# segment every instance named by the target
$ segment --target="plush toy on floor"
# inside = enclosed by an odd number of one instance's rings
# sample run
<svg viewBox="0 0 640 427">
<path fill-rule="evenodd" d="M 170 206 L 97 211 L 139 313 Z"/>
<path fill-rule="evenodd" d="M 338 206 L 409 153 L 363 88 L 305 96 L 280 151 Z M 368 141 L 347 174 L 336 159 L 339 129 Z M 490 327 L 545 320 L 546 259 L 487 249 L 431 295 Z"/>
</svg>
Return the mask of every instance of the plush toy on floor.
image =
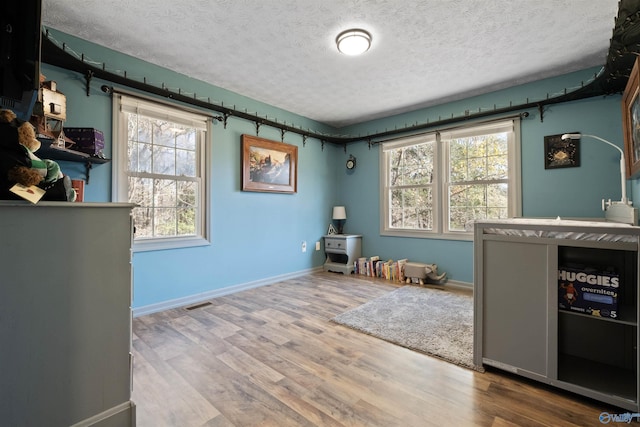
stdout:
<svg viewBox="0 0 640 427">
<path fill-rule="evenodd" d="M 435 264 L 428 264 L 409 262 L 404 265 L 404 272 L 406 279 L 406 283 L 414 283 L 422 285 L 426 283 L 443 284 L 446 280 L 446 273 L 438 273 L 438 266 Z"/>
<path fill-rule="evenodd" d="M 41 144 L 36 137 L 34 128 L 31 124 L 17 119 L 14 112 L 3 108 L 0 112 L 0 199 L 19 199 L 9 189 L 16 184 L 27 186 L 35 185 L 45 190 L 42 200 L 57 201 L 75 201 L 76 194 L 72 187 L 70 178 L 62 174 L 59 165 L 54 161 L 47 159 L 41 159 L 34 153 L 40 148 Z"/>
</svg>

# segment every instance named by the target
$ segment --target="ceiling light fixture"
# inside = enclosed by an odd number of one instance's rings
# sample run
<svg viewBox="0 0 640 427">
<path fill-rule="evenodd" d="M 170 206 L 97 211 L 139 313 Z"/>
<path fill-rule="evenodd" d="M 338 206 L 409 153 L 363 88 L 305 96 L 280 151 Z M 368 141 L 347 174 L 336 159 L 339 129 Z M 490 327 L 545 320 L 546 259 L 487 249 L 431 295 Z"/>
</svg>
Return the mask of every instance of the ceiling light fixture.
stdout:
<svg viewBox="0 0 640 427">
<path fill-rule="evenodd" d="M 372 38 L 370 33 L 361 29 L 350 29 L 340 33 L 337 37 L 336 40 L 337 47 L 340 52 L 346 55 L 352 56 L 359 55 L 367 51 L 370 47 Z"/>
</svg>

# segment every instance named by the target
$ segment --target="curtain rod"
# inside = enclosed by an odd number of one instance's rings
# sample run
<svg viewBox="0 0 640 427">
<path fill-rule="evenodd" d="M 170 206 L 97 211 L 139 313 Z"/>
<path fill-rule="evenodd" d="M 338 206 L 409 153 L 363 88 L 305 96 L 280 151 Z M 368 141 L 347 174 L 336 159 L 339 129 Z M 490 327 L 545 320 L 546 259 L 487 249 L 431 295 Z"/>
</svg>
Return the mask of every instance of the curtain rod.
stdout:
<svg viewBox="0 0 640 427">
<path fill-rule="evenodd" d="M 464 125 L 439 128 L 429 130 L 425 132 L 413 133 L 409 135 L 405 136 L 400 136 L 383 140 L 373 141 L 369 144 L 372 145 L 394 141 L 408 137 L 420 136 L 447 131 L 455 129 L 461 129 L 474 126 L 480 123 L 475 121 L 473 122 L 465 123 Z M 530 114 L 526 111 L 517 114 L 501 116 L 491 120 L 481 123 L 488 123 L 501 120 L 519 118 L 521 119 L 529 117 Z"/>
<path fill-rule="evenodd" d="M 158 102 L 157 98 L 122 88 L 106 85 L 102 85 L 101 88 L 102 92 L 112 95 L 117 94 L 125 95 L 134 98 L 144 101 L 154 102 Z M 214 120 L 223 121 L 223 116 L 216 116 L 198 109 L 182 105 L 177 105 L 174 103 L 165 103 L 164 104 L 184 112 L 208 117 Z"/>
<path fill-rule="evenodd" d="M 225 129 L 228 117 L 235 117 L 254 122 L 258 133 L 260 125 L 265 125 L 281 130 L 283 137 L 285 132 L 295 133 L 303 136 L 303 145 L 310 136 L 320 141 L 343 146 L 346 153 L 347 144 L 366 141 L 371 145 L 373 139 L 384 138 L 390 136 L 403 134 L 408 135 L 427 129 L 492 116 L 533 108 L 538 108 L 542 121 L 544 107 L 548 105 L 593 97 L 604 94 L 600 86 L 600 75 L 587 85 L 568 93 L 538 101 L 529 101 L 516 105 L 477 112 L 431 122 L 422 123 L 365 135 L 351 136 L 342 136 L 328 135 L 300 128 L 246 112 L 203 101 L 199 99 L 171 91 L 164 87 L 159 87 L 143 82 L 127 78 L 126 73 L 122 76 L 104 69 L 88 63 L 83 56 L 79 59 L 66 50 L 66 44 L 60 47 L 50 39 L 47 30 L 42 43 L 42 58 L 43 62 L 69 70 L 84 74 L 87 87 L 87 96 L 89 96 L 91 80 L 95 77 L 141 91 L 221 113 Z M 103 85 L 103 91 L 117 90 L 107 85 Z"/>
</svg>

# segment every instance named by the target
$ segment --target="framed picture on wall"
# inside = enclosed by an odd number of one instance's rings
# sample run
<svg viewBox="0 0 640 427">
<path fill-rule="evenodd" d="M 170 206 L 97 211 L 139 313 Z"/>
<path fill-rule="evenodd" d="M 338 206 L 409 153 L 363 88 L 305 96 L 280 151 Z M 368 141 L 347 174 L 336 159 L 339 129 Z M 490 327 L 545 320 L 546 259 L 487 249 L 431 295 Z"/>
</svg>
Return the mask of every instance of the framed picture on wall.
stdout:
<svg viewBox="0 0 640 427">
<path fill-rule="evenodd" d="M 269 140 L 245 134 L 242 138 L 242 191 L 293 193 L 297 193 L 297 146 Z"/>
<path fill-rule="evenodd" d="M 622 100 L 622 108 L 623 130 L 625 159 L 626 163 L 627 178 L 637 177 L 640 172 L 640 101 L 639 97 L 640 77 L 640 57 L 637 57 L 625 89 Z"/>
<path fill-rule="evenodd" d="M 580 139 L 572 139 L 562 140 L 562 134 L 544 136 L 544 161 L 545 169 L 565 168 L 570 167 L 576 167 L 580 166 Z"/>
</svg>

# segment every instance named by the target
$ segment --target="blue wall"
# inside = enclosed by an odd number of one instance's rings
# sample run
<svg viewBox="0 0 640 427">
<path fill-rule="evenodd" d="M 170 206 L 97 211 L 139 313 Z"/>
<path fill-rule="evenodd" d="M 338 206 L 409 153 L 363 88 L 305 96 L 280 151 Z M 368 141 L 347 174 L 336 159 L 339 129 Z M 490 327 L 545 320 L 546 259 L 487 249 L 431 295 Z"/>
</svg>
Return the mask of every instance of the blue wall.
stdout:
<svg viewBox="0 0 640 427">
<path fill-rule="evenodd" d="M 309 138 L 303 146 L 302 136 L 291 133 L 284 134 L 284 142 L 298 146 L 298 192 L 294 195 L 247 192 L 241 192 L 241 134 L 256 135 L 255 123 L 230 117 L 226 130 L 221 123 L 214 122 L 212 139 L 212 173 L 210 178 L 211 222 L 211 246 L 139 253 L 134 254 L 134 304 L 137 308 L 237 285 L 308 270 L 322 265 L 324 258 L 323 251 L 315 251 L 315 244 L 327 230 L 331 208 L 337 201 L 338 179 L 333 160 L 341 149 Z M 303 128 L 326 132 L 330 130 L 327 126 L 160 68 L 63 34 L 51 31 L 56 40 L 65 41 L 70 48 L 95 61 L 107 60 L 107 69 L 127 70 L 127 74 L 172 88 L 190 91 L 240 109 L 259 113 Z M 56 80 L 60 91 L 67 96 L 67 120 L 64 126 L 93 127 L 105 132 L 107 158 L 111 156 L 111 97 L 100 90 L 101 85 L 110 83 L 93 79 L 90 96 L 86 96 L 85 81 L 83 75 L 44 64 L 41 70 L 48 80 Z M 86 189 L 85 201 L 111 201 L 111 163 L 92 167 L 90 182 Z M 78 163 L 60 162 L 64 172 L 75 178 L 84 178 L 84 166 Z M 262 126 L 259 137 L 281 141 L 280 130 Z M 307 241 L 307 251 L 303 254 L 301 247 L 303 241 Z"/>
<path fill-rule="evenodd" d="M 621 196 L 618 151 L 593 139 L 581 138 L 581 167 L 544 170 L 544 136 L 572 132 L 594 134 L 622 146 L 621 113 L 621 95 L 607 97 L 598 97 L 546 107 L 543 111 L 543 122 L 537 108 L 525 110 L 530 115 L 521 122 L 522 187 L 522 215 L 530 217 L 572 217 L 603 218 L 604 214 L 601 210 L 601 198 L 619 200 Z M 422 262 L 437 263 L 442 271 L 447 271 L 451 280 L 469 283 L 473 282 L 473 242 L 466 241 L 391 237 L 379 235 L 380 224 L 378 180 L 379 176 L 379 146 L 368 147 L 365 142 L 348 145 L 347 153 L 340 153 L 343 164 L 351 153 L 358 159 L 358 168 L 352 172 L 342 172 L 340 196 L 348 211 L 348 232 L 363 234 L 363 252 L 367 255 L 378 255 L 383 259 L 407 258 Z M 407 126 L 417 123 L 435 122 L 442 118 L 463 116 L 467 109 L 472 113 L 476 111 L 522 104 L 562 93 L 566 89 L 576 88 L 593 77 L 597 69 L 590 69 L 552 79 L 545 80 L 459 101 L 420 110 L 380 120 L 355 125 L 340 131 L 357 135 L 366 135 Z"/>
<path fill-rule="evenodd" d="M 379 235 L 379 149 L 364 142 L 348 144 L 346 152 L 342 148 L 309 138 L 304 146 L 300 135 L 285 133 L 284 142 L 297 145 L 299 152 L 298 192 L 294 195 L 241 192 L 240 187 L 240 136 L 244 133 L 255 135 L 254 123 L 230 117 L 226 130 L 220 123 L 214 125 L 212 139 L 211 214 L 212 245 L 203 247 L 139 253 L 134 254 L 134 307 L 139 308 L 225 288 L 306 271 L 322 265 L 324 258 L 322 251 L 315 251 L 315 244 L 327 230 L 332 205 L 344 204 L 347 209 L 346 233 L 363 234 L 363 255 L 378 255 L 385 259 L 408 258 L 412 260 L 437 263 L 453 280 L 471 283 L 473 278 L 472 243 L 468 241 L 387 237 Z M 538 109 L 528 110 L 530 116 L 522 121 L 522 180 L 524 216 L 542 216 L 603 217 L 599 204 L 602 198 L 620 199 L 618 160 L 615 149 L 583 137 L 581 149 L 581 167 L 545 171 L 543 159 L 543 136 L 568 132 L 593 133 L 622 146 L 620 95 L 613 95 L 546 107 L 542 123 Z M 590 80 L 596 70 L 592 69 L 446 104 L 336 130 L 319 123 L 58 32 L 52 31 L 53 37 L 95 61 L 106 62 L 108 70 L 126 70 L 129 77 L 190 92 L 272 118 L 319 132 L 364 135 L 444 117 L 463 115 L 464 111 L 504 106 L 551 96 Z M 44 64 L 42 71 L 48 79 L 57 81 L 59 90 L 67 96 L 67 126 L 95 127 L 105 132 L 107 155 L 111 154 L 111 98 L 100 91 L 101 81 L 94 79 L 90 96 L 86 97 L 84 76 Z M 111 164 L 93 166 L 90 183 L 86 188 L 86 201 L 111 201 Z M 74 178 L 84 177 L 83 165 L 61 161 L 64 171 Z M 259 136 L 280 141 L 280 130 L 262 126 Z M 349 171 L 343 166 L 350 153 L 357 157 L 357 169 Z M 637 196 L 640 190 L 635 180 L 630 186 L 630 197 Z M 301 253 L 301 241 L 307 241 L 307 253 Z"/>
</svg>

